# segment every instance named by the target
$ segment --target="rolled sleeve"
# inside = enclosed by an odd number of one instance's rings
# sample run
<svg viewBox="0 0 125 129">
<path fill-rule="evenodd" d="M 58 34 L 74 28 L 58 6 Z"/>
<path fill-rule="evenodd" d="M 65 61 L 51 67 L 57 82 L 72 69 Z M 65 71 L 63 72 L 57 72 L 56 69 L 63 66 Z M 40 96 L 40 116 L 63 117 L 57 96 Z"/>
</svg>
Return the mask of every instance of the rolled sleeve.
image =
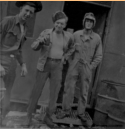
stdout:
<svg viewBox="0 0 125 129">
<path fill-rule="evenodd" d="M 32 43 L 31 48 L 36 51 L 41 49 L 42 42 L 41 42 L 44 36 L 45 32 L 46 31 L 43 31 L 36 40 Z"/>
</svg>

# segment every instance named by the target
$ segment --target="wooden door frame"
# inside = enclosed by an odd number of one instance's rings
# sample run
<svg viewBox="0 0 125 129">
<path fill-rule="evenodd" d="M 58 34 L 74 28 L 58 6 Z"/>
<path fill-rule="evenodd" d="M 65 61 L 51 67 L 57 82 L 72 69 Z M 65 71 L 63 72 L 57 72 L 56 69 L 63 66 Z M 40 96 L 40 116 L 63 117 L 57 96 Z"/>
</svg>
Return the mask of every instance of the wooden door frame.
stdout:
<svg viewBox="0 0 125 129">
<path fill-rule="evenodd" d="M 94 107 L 94 104 L 97 94 L 98 85 L 100 72 L 103 61 L 103 58 L 97 69 L 95 80 L 94 85 L 92 91 L 92 95 L 90 103 L 90 106 L 91 108 Z M 112 1 L 112 3 L 108 16 L 106 24 L 105 32 L 103 40 L 103 56 L 104 54 L 104 53 L 106 46 L 107 39 L 109 31 L 109 27 L 111 22 L 111 17 L 114 5 L 114 1 Z"/>
</svg>

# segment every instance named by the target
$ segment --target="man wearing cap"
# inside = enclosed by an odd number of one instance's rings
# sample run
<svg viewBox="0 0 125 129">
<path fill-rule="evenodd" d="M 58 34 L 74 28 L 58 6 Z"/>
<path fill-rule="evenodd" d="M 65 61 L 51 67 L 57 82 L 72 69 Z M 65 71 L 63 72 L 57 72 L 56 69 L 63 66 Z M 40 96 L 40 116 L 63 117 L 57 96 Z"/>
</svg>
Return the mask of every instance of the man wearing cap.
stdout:
<svg viewBox="0 0 125 129">
<path fill-rule="evenodd" d="M 78 79 L 79 78 L 81 83 L 80 88 L 80 95 L 78 105 L 78 115 L 81 120 L 84 120 L 84 114 L 87 103 L 87 99 L 89 87 L 89 85 L 91 81 L 92 70 L 95 69 L 102 59 L 102 44 L 100 36 L 92 30 L 95 25 L 96 21 L 95 17 L 93 13 L 86 13 L 83 20 L 83 30 L 76 31 L 74 34 L 75 50 L 74 57 L 70 64 L 66 79 L 65 84 L 64 94 L 63 99 L 63 106 L 64 112 L 63 112 L 56 117 L 59 118 L 63 118 L 67 115 L 68 115 L 72 102 L 73 104 L 75 86 Z"/>
<path fill-rule="evenodd" d="M 47 29 L 42 32 L 36 41 L 34 41 L 31 47 L 34 51 L 40 50 L 41 52 L 38 62 L 37 67 L 36 77 L 36 81 L 32 91 L 31 97 L 29 103 L 28 110 L 28 114 L 29 122 L 30 122 L 32 117 L 32 113 L 35 111 L 38 100 L 40 97 L 44 87 L 46 81 L 49 77 L 50 83 L 50 97 L 48 107 L 46 113 L 46 117 L 45 115 L 44 121 L 48 126 L 53 127 L 54 125 L 51 118 L 52 115 L 55 111 L 56 107 L 56 103 L 58 96 L 59 91 L 61 86 L 62 74 L 62 69 L 63 63 L 67 60 L 68 60 L 74 49 L 73 48 L 73 38 L 72 34 L 63 30 L 66 26 L 68 19 L 64 12 L 60 11 L 57 11 L 53 16 L 52 18 L 54 26 L 52 29 Z"/>
<path fill-rule="evenodd" d="M 17 1 L 16 4 L 16 6 L 20 8 L 20 13 L 15 16 L 8 16 L 3 19 L 0 23 L 0 77 L 2 77 L 5 85 L 6 90 L 2 106 L 2 116 L 4 119 L 9 110 L 11 92 L 16 75 L 16 69 L 17 65 L 16 60 L 18 61 L 21 67 L 21 76 L 25 76 L 27 74 L 27 70 L 26 65 L 23 60 L 22 55 L 22 47 L 26 39 L 26 33 L 27 29 L 26 24 L 27 19 L 29 19 L 34 13 L 38 12 L 42 9 L 42 5 L 41 2 L 39 2 Z"/>
</svg>

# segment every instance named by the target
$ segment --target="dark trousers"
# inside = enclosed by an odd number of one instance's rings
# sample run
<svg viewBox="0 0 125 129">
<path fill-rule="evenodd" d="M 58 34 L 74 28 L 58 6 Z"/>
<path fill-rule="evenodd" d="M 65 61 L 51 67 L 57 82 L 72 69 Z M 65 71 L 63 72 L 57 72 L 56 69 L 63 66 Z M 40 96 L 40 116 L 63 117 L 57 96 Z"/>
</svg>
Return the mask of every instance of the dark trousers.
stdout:
<svg viewBox="0 0 125 129">
<path fill-rule="evenodd" d="M 89 87 L 90 82 L 91 78 L 91 71 L 88 66 L 89 65 L 79 62 L 77 62 L 77 63 L 73 69 L 70 69 L 70 66 L 69 69 L 69 70 L 66 77 L 64 92 L 63 101 L 62 106 L 63 104 L 63 109 L 66 110 L 70 110 L 71 106 L 73 102 L 75 89 L 76 84 L 78 80 L 78 77 L 81 83 L 80 88 L 80 94 L 78 104 L 78 114 L 84 114 L 87 103 L 87 99 Z"/>
<path fill-rule="evenodd" d="M 0 62 L 3 67 L 4 67 L 6 75 L 5 73 L 5 77 L 4 75 L 3 79 L 5 86 L 6 89 L 3 100 L 2 101 L 2 114 L 4 118 L 9 111 L 10 109 L 10 101 L 12 88 L 15 80 L 16 75 L 16 71 L 17 63 L 15 58 L 13 57 L 8 56 L 10 55 L 6 56 L 2 55 L 1 57 L 0 55 Z"/>
<path fill-rule="evenodd" d="M 62 70 L 61 61 L 62 60 L 55 60 L 47 59 L 44 69 L 44 71 L 41 71 L 37 70 L 36 75 L 36 81 L 32 91 L 31 96 L 29 102 L 28 110 L 28 114 L 32 114 L 35 110 L 39 99 L 41 95 L 45 84 L 47 79 L 50 78 L 50 94 L 49 103 L 46 113 L 50 115 L 51 116 L 54 112 L 56 108 L 56 103 L 58 96 L 59 91 L 61 87 Z"/>
</svg>

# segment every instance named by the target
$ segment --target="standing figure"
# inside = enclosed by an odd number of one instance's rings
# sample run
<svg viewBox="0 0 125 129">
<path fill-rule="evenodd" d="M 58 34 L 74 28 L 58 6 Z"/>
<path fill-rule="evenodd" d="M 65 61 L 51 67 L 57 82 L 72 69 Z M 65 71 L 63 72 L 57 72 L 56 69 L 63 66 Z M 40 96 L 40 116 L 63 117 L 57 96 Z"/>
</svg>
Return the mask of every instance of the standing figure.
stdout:
<svg viewBox="0 0 125 129">
<path fill-rule="evenodd" d="M 11 93 L 14 82 L 16 76 L 16 72 L 17 62 L 15 61 L 18 61 L 21 67 L 21 76 L 25 76 L 27 74 L 27 70 L 25 62 L 23 61 L 22 52 L 22 47 L 26 39 L 26 33 L 27 29 L 26 25 L 26 21 L 33 16 L 33 14 L 41 10 L 42 9 L 42 5 L 41 2 L 23 1 L 17 1 L 16 4 L 16 6 L 20 8 L 20 13 L 15 16 L 8 16 L 3 19 L 0 23 L 0 77 L 2 77 L 5 85 L 6 90 L 4 98 L 2 105 L 2 120 L 3 120 L 10 109 L 10 103 Z"/>
<path fill-rule="evenodd" d="M 34 41 L 32 45 L 32 49 L 36 51 L 39 50 L 41 51 L 37 66 L 36 79 L 35 85 L 34 85 L 29 102 L 28 110 L 27 123 L 29 126 L 32 118 L 32 114 L 36 109 L 37 104 L 39 99 L 41 95 L 45 84 L 48 78 L 49 78 L 50 82 L 50 88 L 49 86 L 50 91 L 50 95 L 48 107 L 46 111 L 46 115 L 44 119 L 44 121 L 48 126 L 53 127 L 54 127 L 54 124 L 51 118 L 52 115 L 55 111 L 56 107 L 56 103 L 58 96 L 59 91 L 61 87 L 62 73 L 62 68 L 65 61 L 68 60 L 74 49 L 73 48 L 73 35 L 63 30 L 66 26 L 68 19 L 64 12 L 59 11 L 55 13 L 52 18 L 54 26 L 52 29 L 47 29 L 42 32 L 36 41 Z"/>
<path fill-rule="evenodd" d="M 83 121 L 85 121 L 85 111 L 87 104 L 87 99 L 90 82 L 91 82 L 92 70 L 95 69 L 102 59 L 102 44 L 100 36 L 92 30 L 96 23 L 96 21 L 95 17 L 93 13 L 86 13 L 83 20 L 83 30 L 76 31 L 74 34 L 75 52 L 73 56 L 73 60 L 70 62 L 68 72 L 66 78 L 64 92 L 63 101 L 62 106 L 63 104 L 63 112 L 59 113 L 57 116 L 58 119 L 61 119 L 69 115 L 69 111 L 71 110 L 71 106 L 73 102 L 75 89 L 76 84 L 78 80 L 79 79 L 81 83 L 80 88 L 80 94 L 78 104 L 78 110 L 77 108 L 78 113 L 78 117 Z"/>
</svg>

